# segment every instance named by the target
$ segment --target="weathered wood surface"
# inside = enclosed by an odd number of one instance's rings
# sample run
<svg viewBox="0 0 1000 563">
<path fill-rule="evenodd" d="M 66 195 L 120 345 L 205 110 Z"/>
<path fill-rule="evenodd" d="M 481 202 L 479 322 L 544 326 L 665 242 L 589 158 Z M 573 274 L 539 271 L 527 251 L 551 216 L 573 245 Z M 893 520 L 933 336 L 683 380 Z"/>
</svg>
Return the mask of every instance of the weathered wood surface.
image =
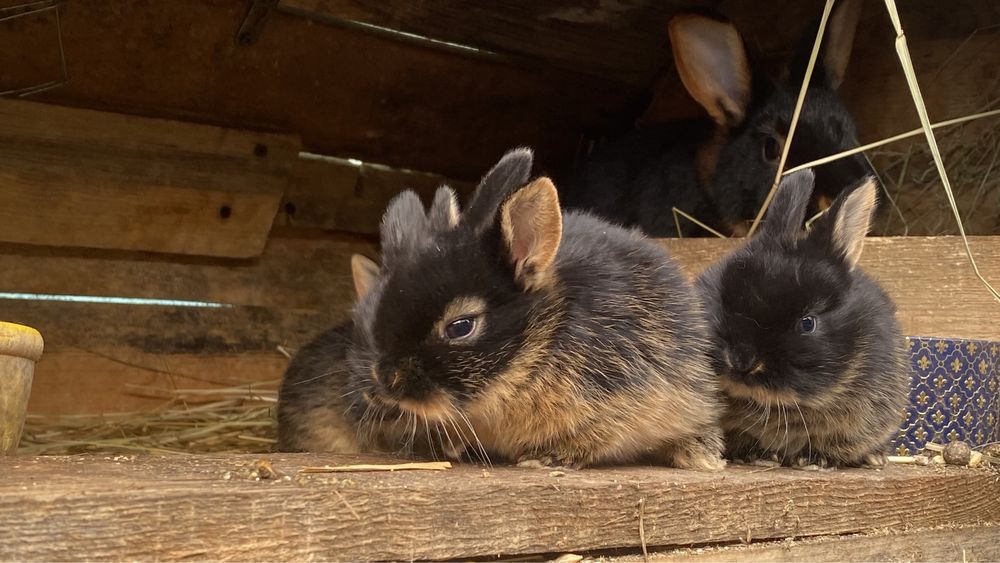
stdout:
<svg viewBox="0 0 1000 563">
<path fill-rule="evenodd" d="M 906 335 L 993 339 L 1000 339 L 1000 323 L 996 321 L 1000 307 L 973 273 L 960 237 L 870 237 L 866 242 L 860 266 L 884 286 L 897 305 L 897 314 Z M 737 240 L 703 239 L 669 240 L 664 238 L 663 243 L 690 274 L 698 272 L 729 250 L 741 243 Z M 996 287 L 1000 287 L 1000 237 L 970 237 L 970 244 L 981 272 Z"/>
<path fill-rule="evenodd" d="M 293 167 L 292 176 L 275 224 L 366 234 L 376 234 L 388 202 L 403 189 L 415 190 L 428 207 L 433 198 L 434 191 L 441 185 L 449 185 L 461 196 L 467 196 L 476 185 L 471 182 L 449 179 L 436 174 L 408 170 L 392 169 L 378 165 L 328 157 L 299 158 Z"/>
<path fill-rule="evenodd" d="M 247 11 L 247 2 L 188 0 L 146 3 L 110 3 L 66 0 L 60 12 L 64 43 L 73 79 L 64 87 L 37 95 L 36 99 L 62 104 L 109 109 L 238 127 L 290 131 L 299 134 L 307 151 L 438 173 L 461 179 L 476 180 L 506 150 L 519 145 L 532 145 L 550 166 L 566 167 L 574 157 L 580 131 L 621 110 L 639 92 L 598 76 L 472 57 L 461 52 L 428 48 L 365 31 L 318 24 L 298 16 L 275 11 L 266 21 L 258 39 L 251 46 L 238 45 L 234 38 Z M 18 42 L 0 33 L 0 52 L 28 57 Z"/>
<path fill-rule="evenodd" d="M 654 562 L 692 561 L 732 562 L 753 561 L 759 563 L 802 561 L 821 563 L 882 561 L 897 563 L 922 562 L 987 562 L 1000 560 L 1000 525 L 994 524 L 948 527 L 941 529 L 921 529 L 892 533 L 878 533 L 869 535 L 824 537 L 714 548 L 686 549 L 653 553 L 648 560 Z M 611 557 L 610 563 L 637 563 L 644 560 L 641 556 Z"/>
<path fill-rule="evenodd" d="M 139 383 L 156 387 L 189 387 L 204 384 L 230 385 L 246 381 L 270 381 L 279 379 L 287 362 L 276 347 L 295 349 L 326 328 L 346 318 L 354 296 L 348 265 L 352 252 L 375 256 L 373 242 L 350 236 L 315 236 L 307 238 L 271 238 L 263 256 L 255 260 L 227 260 L 191 259 L 179 264 L 158 256 L 80 250 L 72 251 L 8 245 L 0 247 L 0 291 L 66 295 L 112 296 L 202 301 L 233 305 L 225 309 L 6 300 L 1 303 L 4 319 L 39 328 L 46 340 L 46 353 L 37 367 L 31 412 L 59 414 L 91 413 L 148 408 L 157 401 L 126 394 L 126 384 Z M 869 238 L 862 260 L 864 267 L 886 287 L 896 302 L 905 334 L 1000 339 L 996 304 L 971 272 L 959 238 Z M 687 239 L 662 241 L 691 276 L 741 242 L 735 240 Z M 975 236 L 970 240 L 984 275 L 996 284 L 1000 278 L 1000 238 Z"/>
<path fill-rule="evenodd" d="M 90 457 L 8 458 L 0 461 L 0 558 L 7 560 L 124 559 L 343 559 L 434 559 L 640 547 L 638 504 L 643 500 L 643 527 L 647 546 L 685 545 L 797 536 L 822 535 L 1000 521 L 1000 487 L 995 474 L 985 471 L 892 467 L 883 471 L 859 470 L 811 473 L 788 470 L 730 469 L 718 475 L 648 467 L 570 471 L 561 476 L 546 470 L 460 466 L 441 472 L 297 474 L 303 466 L 359 462 L 358 458 L 303 454 L 288 455 L 205 457 Z M 266 458 L 278 474 L 275 479 L 257 481 L 251 476 L 254 462 Z"/>
<path fill-rule="evenodd" d="M 137 250 L 199 255 L 245 257 L 261 254 L 288 178 L 290 164 L 297 158 L 298 142 L 294 136 L 259 133 L 26 102 L 0 101 L 0 158 L 4 163 L 0 178 L 0 241 L 48 245 Z"/>
</svg>

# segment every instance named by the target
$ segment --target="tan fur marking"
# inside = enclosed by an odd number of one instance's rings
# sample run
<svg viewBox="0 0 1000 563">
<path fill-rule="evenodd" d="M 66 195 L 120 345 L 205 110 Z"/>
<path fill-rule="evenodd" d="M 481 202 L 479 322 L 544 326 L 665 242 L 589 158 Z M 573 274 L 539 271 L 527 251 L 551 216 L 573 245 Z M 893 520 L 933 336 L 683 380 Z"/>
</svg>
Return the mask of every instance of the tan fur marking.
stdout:
<svg viewBox="0 0 1000 563">
<path fill-rule="evenodd" d="M 697 149 L 695 161 L 697 178 L 700 186 L 705 189 L 709 186 L 714 178 L 720 155 L 722 149 L 728 139 L 728 129 L 719 125 L 713 132 L 712 136 Z"/>
<path fill-rule="evenodd" d="M 868 177 L 864 184 L 854 189 L 849 195 L 837 214 L 833 228 L 833 243 L 842 253 L 851 269 L 855 267 L 860 259 L 862 252 L 864 240 L 869 230 L 877 202 L 877 189 L 874 178 Z"/>
<path fill-rule="evenodd" d="M 684 86 L 695 100 L 703 106 L 716 123 L 725 127 L 732 127 L 742 122 L 750 97 L 750 72 L 742 40 L 737 30 L 730 24 L 701 16 L 685 14 L 674 17 L 668 27 L 675 63 Z"/>
<path fill-rule="evenodd" d="M 798 400 L 797 394 L 792 391 L 786 390 L 769 390 L 762 387 L 754 386 L 750 386 L 733 380 L 727 377 L 722 377 L 720 380 L 720 386 L 724 392 L 732 396 L 748 398 L 762 404 L 766 404 L 778 402 L 786 402 L 790 404 Z"/>
<path fill-rule="evenodd" d="M 488 310 L 485 301 L 481 298 L 473 296 L 462 296 L 454 299 L 448 303 L 440 319 L 435 323 L 434 330 L 437 335 L 444 337 L 444 332 L 447 325 L 459 318 L 466 317 L 479 317 Z M 476 321 L 477 325 L 473 333 L 462 341 L 472 343 L 484 332 L 485 326 L 485 319 L 479 318 Z"/>
<path fill-rule="evenodd" d="M 449 415 L 454 411 L 454 406 L 451 399 L 446 395 L 442 393 L 437 393 L 424 401 L 402 400 L 398 402 L 399 407 L 408 412 L 412 413 L 425 420 L 435 422 L 442 422 L 448 419 Z"/>
<path fill-rule="evenodd" d="M 361 300 L 374 286 L 380 271 L 378 265 L 370 259 L 360 254 L 353 254 L 351 260 L 351 271 L 357 298 Z"/>
<path fill-rule="evenodd" d="M 501 229 L 515 266 L 515 276 L 526 290 L 536 290 L 546 285 L 551 277 L 550 269 L 558 250 L 562 234 L 562 217 L 556 189 L 550 179 L 541 177 L 514 193 L 504 205 L 501 212 Z"/>
<path fill-rule="evenodd" d="M 820 194 L 817 199 L 817 204 L 820 211 L 825 211 L 830 208 L 833 202 L 834 201 L 824 194 Z"/>
<path fill-rule="evenodd" d="M 862 0 L 840 0 L 835 7 L 829 23 L 824 42 L 823 66 L 826 71 L 829 85 L 832 89 L 837 89 L 843 80 L 853 47 L 855 34 L 861 13 Z"/>
</svg>

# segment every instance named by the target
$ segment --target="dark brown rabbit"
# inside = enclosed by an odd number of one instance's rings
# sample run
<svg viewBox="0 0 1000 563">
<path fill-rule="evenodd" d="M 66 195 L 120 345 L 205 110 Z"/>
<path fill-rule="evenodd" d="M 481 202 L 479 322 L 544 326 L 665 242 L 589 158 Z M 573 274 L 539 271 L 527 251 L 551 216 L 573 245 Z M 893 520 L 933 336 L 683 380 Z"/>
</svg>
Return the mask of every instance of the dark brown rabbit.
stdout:
<svg viewBox="0 0 1000 563">
<path fill-rule="evenodd" d="M 892 301 L 878 284 L 857 267 L 876 202 L 876 185 L 872 179 L 843 192 L 807 233 L 801 228 L 814 179 L 810 170 L 789 175 L 781 184 L 758 235 L 704 272 L 697 282 L 704 298 L 714 336 L 713 364 L 728 404 L 723 420 L 729 457 L 740 459 L 775 459 L 787 465 L 806 467 L 837 465 L 883 465 L 889 438 L 898 430 L 908 398 L 909 379 L 905 367 L 904 344 Z"/>
<path fill-rule="evenodd" d="M 575 467 L 647 459 L 684 468 L 715 470 L 722 467 L 717 384 L 708 362 L 707 328 L 697 296 L 666 252 L 637 232 L 624 230 L 585 214 L 561 212 L 555 187 L 547 177 L 529 181 L 532 157 L 528 150 L 510 152 L 483 180 L 467 209 L 460 215 L 452 196 L 439 194 L 428 216 L 413 193 L 400 194 L 389 206 L 382 224 L 382 268 L 358 258 L 353 272 L 359 296 L 351 328 L 322 336 L 296 357 L 282 387 L 279 411 L 281 449 L 388 451 L 412 449 L 415 453 Z"/>
<path fill-rule="evenodd" d="M 732 23 L 701 15 L 684 14 L 674 17 L 668 26 L 677 72 L 690 95 L 704 108 L 710 118 L 644 126 L 596 150 L 581 167 L 562 197 L 567 207 L 588 210 L 620 224 L 639 227 L 650 236 L 678 236 L 671 208 L 675 206 L 727 234 L 745 235 L 748 221 L 755 216 L 772 184 L 816 31 L 806 33 L 798 52 L 781 79 L 771 79 L 752 69 L 741 37 Z M 861 0 L 840 0 L 834 8 L 789 153 L 788 168 L 858 146 L 855 122 L 836 94 L 845 73 L 860 12 Z M 863 155 L 855 155 L 816 168 L 816 188 L 810 210 L 825 208 L 843 189 L 874 173 Z M 707 233 L 684 219 L 681 223 L 685 236 Z"/>
</svg>

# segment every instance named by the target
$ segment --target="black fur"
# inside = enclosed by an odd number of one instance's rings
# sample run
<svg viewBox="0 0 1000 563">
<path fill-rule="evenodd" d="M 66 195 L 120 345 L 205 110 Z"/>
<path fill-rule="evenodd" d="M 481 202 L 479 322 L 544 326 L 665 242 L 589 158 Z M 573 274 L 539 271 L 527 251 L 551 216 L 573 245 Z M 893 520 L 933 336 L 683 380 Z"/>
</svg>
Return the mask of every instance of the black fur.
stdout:
<svg viewBox="0 0 1000 563">
<path fill-rule="evenodd" d="M 706 306 L 715 342 L 712 362 L 730 406 L 723 418 L 729 454 L 737 458 L 776 455 L 788 465 L 816 462 L 855 465 L 876 460 L 890 434 L 897 428 L 906 397 L 907 380 L 902 355 L 902 338 L 892 302 L 883 289 L 859 268 L 852 268 L 833 241 L 833 225 L 851 190 L 845 191 L 807 235 L 800 228 L 813 177 L 807 170 L 788 177 L 780 187 L 761 233 L 702 274 L 698 281 Z M 815 332 L 803 333 L 800 322 L 807 316 L 816 317 Z M 732 383 L 756 390 L 751 397 Z"/>
<path fill-rule="evenodd" d="M 752 74 L 751 97 L 743 121 L 720 130 L 723 144 L 709 178 L 699 177 L 696 161 L 697 150 L 711 141 L 715 125 L 707 118 L 702 120 L 646 126 L 598 148 L 579 168 L 561 196 L 567 207 L 584 209 L 621 224 L 639 227 L 649 236 L 670 237 L 679 235 L 671 209 L 675 206 L 726 234 L 739 234 L 756 215 L 774 179 L 778 160 L 766 158 L 765 147 L 768 138 L 782 139 L 787 135 L 806 62 L 800 55 L 793 58 L 785 80 L 769 79 L 756 69 Z M 822 59 L 818 60 L 786 163 L 786 169 L 858 146 L 855 122 L 830 83 Z M 834 199 L 843 188 L 875 173 L 863 155 L 855 155 L 816 168 L 816 186 L 810 216 L 817 211 L 819 196 Z M 682 218 L 680 223 L 683 236 L 704 236 L 709 233 Z M 803 37 L 799 53 L 812 47 L 816 31 L 812 30 Z"/>
</svg>

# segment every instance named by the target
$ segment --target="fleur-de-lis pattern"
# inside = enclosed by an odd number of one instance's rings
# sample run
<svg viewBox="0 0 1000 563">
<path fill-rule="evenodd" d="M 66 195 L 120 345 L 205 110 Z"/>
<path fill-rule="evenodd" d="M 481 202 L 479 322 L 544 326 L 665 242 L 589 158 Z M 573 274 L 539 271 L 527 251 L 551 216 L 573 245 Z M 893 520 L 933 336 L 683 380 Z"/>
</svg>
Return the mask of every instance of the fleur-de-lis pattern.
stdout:
<svg viewBox="0 0 1000 563">
<path fill-rule="evenodd" d="M 899 455 L 911 455 L 921 451 L 927 442 L 945 443 L 958 439 L 968 441 L 974 448 L 982 444 L 1000 441 L 1000 343 L 976 340 L 907 337 L 911 378 L 910 404 L 905 415 L 905 420 L 892 445 L 892 450 Z"/>
</svg>

